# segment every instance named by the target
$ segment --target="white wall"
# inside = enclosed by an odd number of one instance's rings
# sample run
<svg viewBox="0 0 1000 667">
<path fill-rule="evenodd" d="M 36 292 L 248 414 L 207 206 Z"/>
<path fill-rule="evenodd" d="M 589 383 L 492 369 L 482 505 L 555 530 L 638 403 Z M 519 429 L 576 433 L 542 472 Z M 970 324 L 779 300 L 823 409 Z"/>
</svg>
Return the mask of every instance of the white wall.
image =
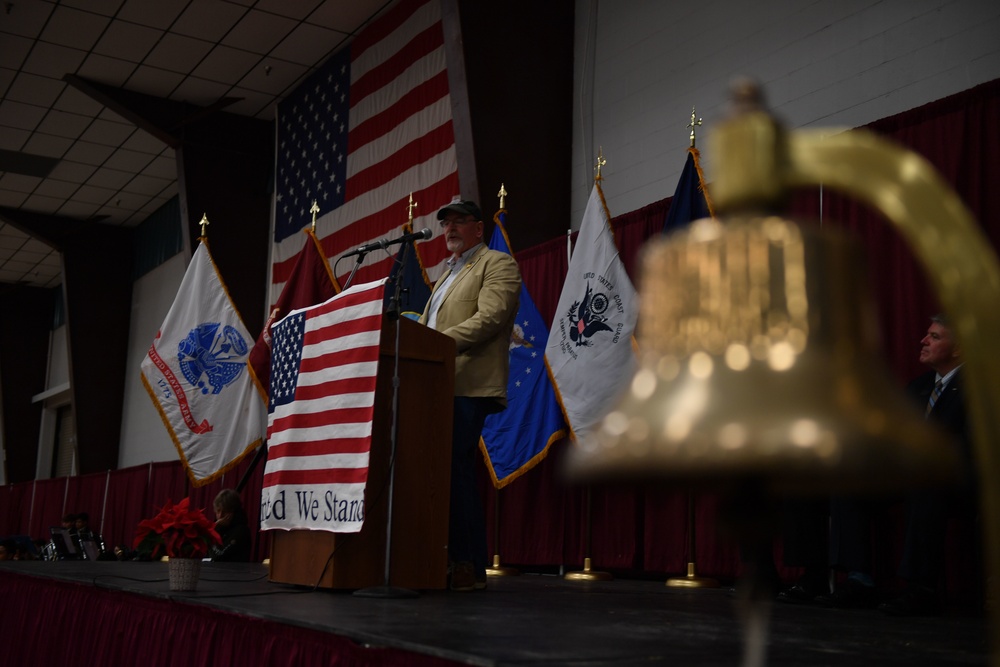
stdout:
<svg viewBox="0 0 1000 667">
<path fill-rule="evenodd" d="M 189 253 L 181 252 L 135 282 L 133 286 L 132 307 L 120 447 L 118 466 L 122 468 L 158 461 L 177 460 L 178 454 L 140 378 L 140 365 L 175 298 L 189 260 Z"/>
<path fill-rule="evenodd" d="M 855 127 L 967 89 L 1000 77 L 1000 3 L 993 0 L 757 0 L 702 0 L 696 3 L 655 0 L 577 0 L 572 215 L 572 227 L 578 227 L 593 181 L 593 166 L 600 145 L 607 160 L 602 186 L 613 217 L 672 195 L 685 158 L 692 105 L 705 121 L 698 134 L 703 140 L 725 114 L 726 86 L 736 75 L 749 75 L 763 82 L 770 107 L 792 127 Z M 712 181 L 710 158 L 703 149 L 708 145 L 699 138 L 707 180 Z"/>
</svg>

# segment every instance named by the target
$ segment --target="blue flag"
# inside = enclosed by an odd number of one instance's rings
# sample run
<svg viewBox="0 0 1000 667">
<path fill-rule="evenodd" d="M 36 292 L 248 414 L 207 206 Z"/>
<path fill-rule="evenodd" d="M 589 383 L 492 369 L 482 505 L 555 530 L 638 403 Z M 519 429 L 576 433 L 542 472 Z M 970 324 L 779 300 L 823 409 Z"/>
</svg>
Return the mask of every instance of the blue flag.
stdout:
<svg viewBox="0 0 1000 667">
<path fill-rule="evenodd" d="M 668 233 L 684 226 L 695 220 L 713 216 L 710 203 L 700 174 L 699 153 L 696 148 L 689 148 L 687 158 L 670 205 L 666 218 L 664 228 L 664 233 Z"/>
<path fill-rule="evenodd" d="M 544 458 L 552 444 L 566 435 L 565 422 L 552 385 L 544 355 L 548 338 L 548 330 L 522 282 L 518 312 L 510 344 L 510 372 L 507 389 L 507 409 L 487 417 L 482 434 L 482 447 L 496 488 L 502 488 L 527 471 Z M 506 213 L 502 209 L 494 218 L 496 226 L 488 245 L 492 249 L 511 254 L 503 223 Z"/>
<path fill-rule="evenodd" d="M 397 253 L 385 289 L 384 308 L 386 312 L 396 311 L 405 316 L 415 320 L 420 316 L 430 295 L 430 287 L 414 243 L 402 243 Z M 407 222 L 402 228 L 401 234 L 412 234 L 412 226 Z M 399 305 L 395 303 L 397 278 L 399 282 Z"/>
</svg>

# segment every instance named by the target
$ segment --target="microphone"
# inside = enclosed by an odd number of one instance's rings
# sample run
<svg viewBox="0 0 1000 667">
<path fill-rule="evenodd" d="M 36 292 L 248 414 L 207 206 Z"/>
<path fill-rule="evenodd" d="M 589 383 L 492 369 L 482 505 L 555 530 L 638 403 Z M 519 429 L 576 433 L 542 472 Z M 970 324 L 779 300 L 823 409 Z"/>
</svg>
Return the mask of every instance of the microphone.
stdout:
<svg viewBox="0 0 1000 667">
<path fill-rule="evenodd" d="M 421 240 L 430 239 L 433 234 L 429 228 L 425 228 L 417 232 L 402 235 L 396 239 L 390 240 L 383 239 L 364 245 L 341 256 L 348 257 L 356 255 L 363 255 L 378 249 L 385 249 L 393 245 L 415 242 Z"/>
</svg>

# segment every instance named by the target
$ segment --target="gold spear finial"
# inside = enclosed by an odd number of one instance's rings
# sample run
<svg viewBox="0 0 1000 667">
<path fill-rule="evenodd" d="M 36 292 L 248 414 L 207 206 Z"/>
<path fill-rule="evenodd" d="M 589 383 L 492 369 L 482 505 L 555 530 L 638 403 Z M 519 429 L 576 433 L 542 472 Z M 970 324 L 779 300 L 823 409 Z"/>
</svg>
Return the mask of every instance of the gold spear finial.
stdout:
<svg viewBox="0 0 1000 667">
<path fill-rule="evenodd" d="M 690 147 L 694 148 L 696 144 L 696 127 L 703 125 L 702 119 L 696 117 L 695 108 L 693 105 L 690 119 L 690 123 L 686 126 L 691 130 L 689 137 L 690 141 Z"/>
<path fill-rule="evenodd" d="M 412 192 L 410 192 L 409 197 L 409 201 L 407 206 L 408 216 L 408 220 L 412 226 L 413 216 L 413 209 L 417 207 L 418 203 L 413 200 Z"/>
<path fill-rule="evenodd" d="M 309 211 L 312 215 L 311 229 L 314 233 L 316 229 L 316 221 L 317 215 L 320 210 L 315 199 L 314 199 L 311 207 Z"/>
<path fill-rule="evenodd" d="M 603 150 L 602 145 L 599 149 L 599 153 L 595 167 L 596 171 L 596 175 L 595 180 L 602 180 L 601 169 L 606 163 L 606 160 L 603 156 Z"/>
<path fill-rule="evenodd" d="M 201 237 L 207 238 L 206 231 L 206 227 L 210 224 L 207 218 L 207 214 L 203 213 L 203 216 L 199 224 L 201 227 Z"/>
<path fill-rule="evenodd" d="M 505 209 L 505 198 L 508 194 L 503 183 L 501 183 L 501 187 L 497 195 L 500 201 L 499 206 L 500 209 L 503 210 Z"/>
</svg>

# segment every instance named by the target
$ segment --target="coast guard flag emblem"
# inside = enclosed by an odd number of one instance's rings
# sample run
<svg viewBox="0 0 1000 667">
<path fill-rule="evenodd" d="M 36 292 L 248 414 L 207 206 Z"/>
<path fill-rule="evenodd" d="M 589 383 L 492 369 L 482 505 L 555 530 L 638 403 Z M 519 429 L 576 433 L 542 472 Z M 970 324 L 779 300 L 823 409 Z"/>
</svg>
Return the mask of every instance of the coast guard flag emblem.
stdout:
<svg viewBox="0 0 1000 667">
<path fill-rule="evenodd" d="M 141 366 L 142 382 L 159 413 L 193 485 L 202 486 L 214 480 L 262 443 L 266 422 L 265 407 L 245 367 L 252 338 L 230 300 L 204 239 L 193 256 L 174 301 Z"/>
<path fill-rule="evenodd" d="M 357 532 L 362 529 L 380 341 L 385 280 L 354 286 L 319 305 L 294 311 L 273 326 L 268 425 L 268 457 L 262 486 L 261 509 L 261 529 L 309 529 L 336 532 Z"/>
</svg>

